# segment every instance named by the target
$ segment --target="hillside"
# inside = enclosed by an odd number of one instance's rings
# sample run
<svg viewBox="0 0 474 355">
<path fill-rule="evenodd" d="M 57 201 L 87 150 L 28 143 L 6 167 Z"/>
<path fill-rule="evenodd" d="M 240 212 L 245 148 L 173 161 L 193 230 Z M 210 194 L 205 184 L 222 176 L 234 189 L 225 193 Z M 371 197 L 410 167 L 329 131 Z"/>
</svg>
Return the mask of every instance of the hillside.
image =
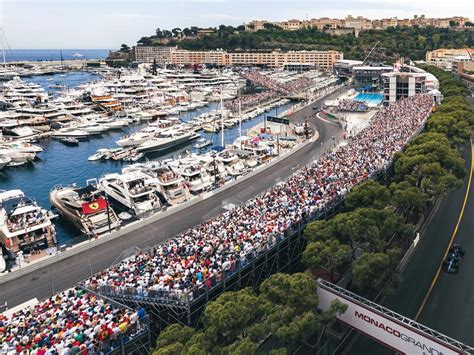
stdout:
<svg viewBox="0 0 474 355">
<path fill-rule="evenodd" d="M 456 30 L 430 27 L 426 28 L 389 28 L 385 30 L 371 30 L 361 31 L 358 38 L 351 34 L 337 36 L 315 29 L 307 29 L 295 31 L 286 31 L 276 27 L 254 32 L 245 32 L 242 25 L 236 28 L 231 26 L 220 26 L 214 33 L 200 37 L 188 29 L 168 31 L 157 30 L 157 35 L 141 38 L 138 43 L 149 45 L 179 45 L 182 49 L 197 50 L 207 50 L 222 49 L 230 51 L 251 50 L 320 50 L 335 49 L 344 52 L 345 58 L 356 59 L 363 59 L 377 41 L 381 42 L 370 58 L 380 61 L 392 61 L 401 56 L 414 60 L 424 59 L 425 52 L 431 50 L 439 48 L 458 48 L 474 46 L 474 33 L 472 29 Z"/>
</svg>

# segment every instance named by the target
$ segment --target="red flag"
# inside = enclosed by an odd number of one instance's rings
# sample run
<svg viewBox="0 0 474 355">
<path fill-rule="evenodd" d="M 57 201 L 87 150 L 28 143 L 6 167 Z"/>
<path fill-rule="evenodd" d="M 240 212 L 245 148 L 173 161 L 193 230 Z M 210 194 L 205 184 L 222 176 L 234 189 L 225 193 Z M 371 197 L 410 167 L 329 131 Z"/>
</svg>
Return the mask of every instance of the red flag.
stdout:
<svg viewBox="0 0 474 355">
<path fill-rule="evenodd" d="M 82 206 L 82 210 L 83 214 L 89 214 L 97 212 L 106 208 L 108 203 L 106 201 L 102 196 L 94 201 L 87 203 L 83 203 Z"/>
</svg>

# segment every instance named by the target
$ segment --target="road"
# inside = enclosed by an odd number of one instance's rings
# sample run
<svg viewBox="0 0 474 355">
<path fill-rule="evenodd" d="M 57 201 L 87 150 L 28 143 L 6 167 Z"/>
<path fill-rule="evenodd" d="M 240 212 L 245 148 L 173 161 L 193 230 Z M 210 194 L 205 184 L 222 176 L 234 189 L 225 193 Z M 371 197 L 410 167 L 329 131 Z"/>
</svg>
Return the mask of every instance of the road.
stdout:
<svg viewBox="0 0 474 355">
<path fill-rule="evenodd" d="M 474 183 L 468 187 L 471 177 L 469 173 L 472 168 L 473 150 L 469 147 L 463 151 L 462 155 L 466 162 L 467 175 L 464 179 L 462 187 L 447 194 L 440 204 L 435 216 L 426 230 L 412 258 L 408 263 L 402 274 L 403 282 L 393 295 L 387 298 L 382 304 L 386 307 L 409 318 L 415 318 L 431 285 L 435 281 L 433 290 L 424 307 L 418 321 L 429 327 L 468 345 L 474 346 L 474 284 L 471 273 L 474 268 L 474 239 L 472 233 L 474 229 L 474 222 L 472 218 L 474 214 Z M 466 251 L 466 255 L 461 262 L 461 266 L 458 274 L 448 274 L 441 272 L 437 280 L 434 279 L 453 234 L 455 242 L 462 244 Z M 344 353 L 349 354 L 393 354 L 393 352 L 367 337 L 358 336 Z M 469 192 L 463 212 L 463 206 L 467 191 Z M 454 232 L 460 219 L 456 234 Z"/>
<path fill-rule="evenodd" d="M 471 175 L 469 179 L 468 189 L 465 187 L 465 206 L 459 215 L 457 228 L 452 234 L 454 242 L 462 245 L 466 252 L 465 256 L 461 261 L 461 265 L 458 274 L 450 274 L 441 272 L 427 301 L 419 316 L 418 321 L 428 326 L 471 346 L 474 346 L 474 281 L 472 275 L 474 268 L 474 218 L 474 185 L 472 182 L 472 171 L 473 167 L 471 162 Z M 436 238 L 441 237 L 438 233 L 433 233 L 432 237 Z M 471 153 L 474 154 L 474 152 L 471 147 Z"/>
<path fill-rule="evenodd" d="M 7 302 L 10 308 L 33 298 L 44 299 L 59 291 L 69 288 L 88 277 L 93 273 L 97 273 L 124 258 L 137 248 L 144 248 L 155 245 L 188 229 L 222 212 L 223 201 L 239 204 L 272 186 L 277 182 L 283 180 L 293 173 L 297 168 L 309 163 L 321 155 L 334 144 L 332 137 L 338 137 L 342 135 L 341 128 L 337 125 L 314 118 L 309 121 L 310 125 L 320 133 L 318 140 L 302 148 L 282 161 L 252 177 L 209 198 L 173 214 L 167 218 L 144 226 L 128 234 L 64 260 L 4 283 L 0 286 L 0 304 Z M 304 122 L 305 118 L 313 114 L 312 104 L 291 116 L 290 122 Z"/>
</svg>

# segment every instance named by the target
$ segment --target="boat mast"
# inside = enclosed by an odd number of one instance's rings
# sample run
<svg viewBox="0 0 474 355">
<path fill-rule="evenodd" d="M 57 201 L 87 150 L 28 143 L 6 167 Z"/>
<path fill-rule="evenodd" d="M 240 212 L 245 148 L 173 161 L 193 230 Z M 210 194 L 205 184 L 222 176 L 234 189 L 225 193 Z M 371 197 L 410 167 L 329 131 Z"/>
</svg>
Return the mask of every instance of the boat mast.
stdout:
<svg viewBox="0 0 474 355">
<path fill-rule="evenodd" d="M 242 135 L 242 120 L 241 105 L 241 101 L 239 97 L 239 137 L 243 136 Z"/>
<path fill-rule="evenodd" d="M 3 61 L 5 69 L 7 68 L 6 60 L 5 49 L 3 44 L 3 40 L 4 34 L 3 28 L 0 28 L 1 31 L 0 36 L 0 44 L 2 48 Z"/>
<path fill-rule="evenodd" d="M 221 92 L 220 103 L 221 121 L 221 131 L 222 129 L 221 138 L 221 146 L 224 147 L 224 115 L 223 98 L 223 88 L 221 84 Z"/>
</svg>

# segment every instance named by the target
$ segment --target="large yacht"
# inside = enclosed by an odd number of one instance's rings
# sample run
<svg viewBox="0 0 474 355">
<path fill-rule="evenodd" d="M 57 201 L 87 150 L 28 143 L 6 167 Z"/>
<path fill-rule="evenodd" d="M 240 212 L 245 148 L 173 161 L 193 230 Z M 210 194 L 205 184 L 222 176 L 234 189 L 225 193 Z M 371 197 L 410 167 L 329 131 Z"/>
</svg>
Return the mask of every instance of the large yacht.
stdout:
<svg viewBox="0 0 474 355">
<path fill-rule="evenodd" d="M 199 137 L 199 135 L 193 132 L 187 132 L 172 130 L 166 130 L 168 131 L 163 131 L 156 137 L 150 139 L 141 144 L 137 148 L 138 150 L 144 152 L 153 152 L 166 150 L 176 146 L 190 141 Z"/>
<path fill-rule="evenodd" d="M 212 186 L 212 181 L 210 176 L 206 170 L 199 162 L 199 158 L 196 156 L 191 155 L 191 156 L 185 158 L 174 162 L 174 165 L 172 165 L 172 169 L 181 175 L 184 179 L 186 185 L 191 193 L 197 194 L 208 189 Z"/>
<path fill-rule="evenodd" d="M 39 251 L 56 246 L 56 239 L 55 230 L 52 225 L 48 211 L 40 207 L 32 200 L 24 195 L 21 190 L 0 191 L 0 240 L 12 252 L 17 253 L 21 250 L 25 254 L 29 254 L 33 251 Z"/>
<path fill-rule="evenodd" d="M 142 215 L 147 212 L 160 209 L 163 201 L 165 202 L 154 187 L 156 181 L 150 176 L 139 171 L 130 171 L 122 174 L 114 173 L 105 175 L 99 179 L 99 188 L 126 210 L 130 210 L 136 215 Z"/>
<path fill-rule="evenodd" d="M 81 188 L 74 185 L 70 186 L 56 186 L 50 193 L 49 197 L 52 204 L 59 212 L 63 216 L 75 225 L 77 229 L 86 234 L 99 237 L 120 227 L 120 221 L 116 214 L 102 194 L 97 188 L 97 181 L 94 179 L 88 181 L 86 186 Z"/>
<path fill-rule="evenodd" d="M 182 176 L 176 172 L 169 166 L 167 161 L 154 161 L 144 164 L 138 164 L 140 170 L 156 179 L 155 183 L 157 188 L 164 196 L 170 205 L 175 205 L 186 201 L 190 198 L 188 189 Z M 130 168 L 134 168 L 133 164 Z"/>
</svg>

